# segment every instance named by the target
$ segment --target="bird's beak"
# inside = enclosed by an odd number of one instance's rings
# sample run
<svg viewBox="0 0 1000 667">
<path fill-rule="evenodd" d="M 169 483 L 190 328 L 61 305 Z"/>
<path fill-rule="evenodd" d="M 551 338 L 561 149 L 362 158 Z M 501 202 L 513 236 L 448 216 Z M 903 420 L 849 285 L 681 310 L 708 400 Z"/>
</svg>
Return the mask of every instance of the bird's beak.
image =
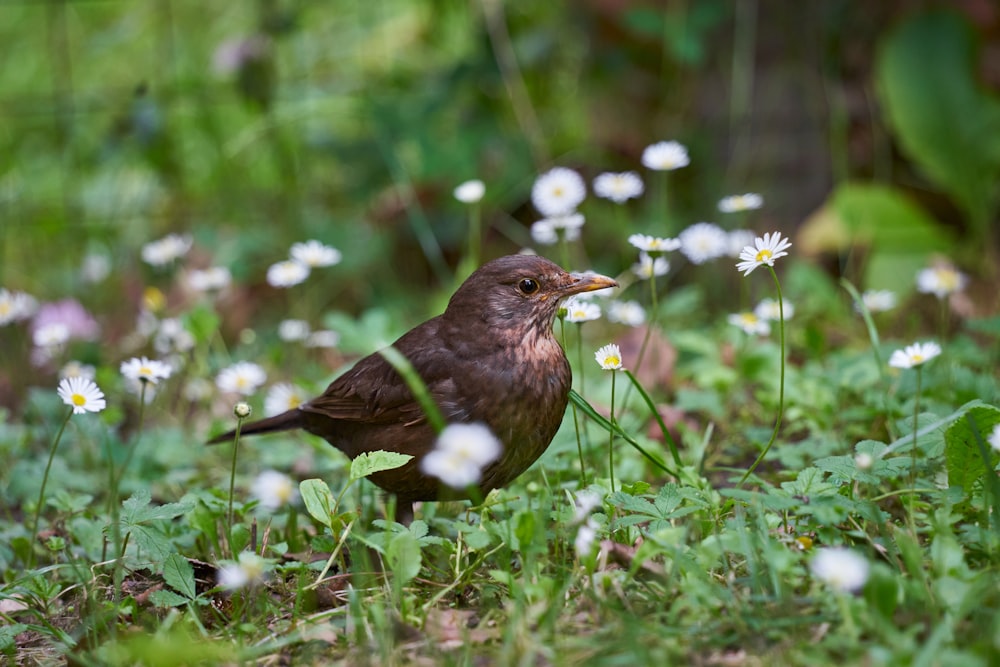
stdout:
<svg viewBox="0 0 1000 667">
<path fill-rule="evenodd" d="M 609 277 L 593 273 L 574 273 L 569 276 L 573 279 L 560 290 L 562 296 L 567 296 L 575 294 L 594 291 L 618 286 L 618 282 Z"/>
</svg>

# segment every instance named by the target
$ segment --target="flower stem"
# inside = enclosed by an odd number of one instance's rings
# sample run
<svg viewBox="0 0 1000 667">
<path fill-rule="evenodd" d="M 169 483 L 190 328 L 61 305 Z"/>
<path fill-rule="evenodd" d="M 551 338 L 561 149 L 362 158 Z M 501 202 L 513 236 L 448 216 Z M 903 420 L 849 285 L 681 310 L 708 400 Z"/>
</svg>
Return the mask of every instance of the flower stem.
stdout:
<svg viewBox="0 0 1000 667">
<path fill-rule="evenodd" d="M 917 463 L 918 433 L 919 400 L 920 398 L 922 378 L 922 368 L 916 365 L 916 390 L 914 398 L 913 425 L 913 442 L 911 450 L 911 463 L 909 475 L 909 484 L 911 491 L 908 504 L 908 511 L 910 527 L 915 539 L 916 537 L 915 519 L 916 485 L 916 467 Z"/>
<path fill-rule="evenodd" d="M 228 523 L 227 542 L 232 539 L 232 532 L 234 520 L 234 513 L 233 506 L 235 483 L 235 479 L 239 441 L 240 441 L 241 430 L 244 419 L 241 416 L 237 421 L 237 425 L 235 430 L 229 490 L 228 517 Z"/>
<path fill-rule="evenodd" d="M 615 493 L 614 470 L 614 447 L 613 449 L 614 434 L 614 430 L 609 430 L 609 468 L 610 488 L 612 493 Z M 612 371 L 610 410 L 610 418 L 609 420 L 612 425 L 616 424 L 614 415 L 615 403 L 615 382 L 616 372 Z"/>
<path fill-rule="evenodd" d="M 574 428 L 576 437 L 581 474 L 581 488 L 585 488 L 588 484 L 587 474 L 582 442 L 583 437 L 578 420 L 577 407 L 573 402 L 572 407 Z M 584 361 L 582 347 L 582 325 L 578 325 L 577 330 L 577 338 L 578 366 L 580 375 L 579 382 L 580 394 L 583 395 L 584 389 Z"/>
<path fill-rule="evenodd" d="M 44 472 L 35 509 L 32 525 L 31 539 L 29 544 L 28 569 L 33 568 L 35 561 L 35 553 L 34 549 L 37 538 L 41 511 L 44 501 L 45 492 L 51 468 L 58 445 L 64 432 L 65 428 L 73 414 L 73 408 L 70 408 L 57 433 L 49 452 L 47 463 Z"/>
<path fill-rule="evenodd" d="M 769 451 L 776 439 L 782 421 L 784 405 L 785 377 L 785 338 L 783 304 L 783 300 L 780 283 L 772 266 L 768 266 L 777 291 L 779 310 L 779 334 L 780 356 L 779 403 L 775 424 L 769 440 L 765 447 L 740 480 L 737 487 L 742 486 L 748 478 L 757 468 Z"/>
</svg>

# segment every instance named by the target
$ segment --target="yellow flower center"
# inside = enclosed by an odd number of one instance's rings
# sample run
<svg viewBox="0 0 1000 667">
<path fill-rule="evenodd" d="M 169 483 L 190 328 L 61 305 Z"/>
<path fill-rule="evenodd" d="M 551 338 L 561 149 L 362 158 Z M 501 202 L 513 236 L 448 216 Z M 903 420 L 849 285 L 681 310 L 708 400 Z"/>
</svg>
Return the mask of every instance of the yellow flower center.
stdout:
<svg viewBox="0 0 1000 667">
<path fill-rule="evenodd" d="M 563 188 L 559 187 L 555 187 L 552 192 L 553 196 L 557 197 L 561 197 L 565 195 L 564 194 Z"/>
<path fill-rule="evenodd" d="M 79 393 L 75 393 L 71 395 L 71 399 L 74 405 L 80 407 L 84 406 L 86 403 L 86 397 Z"/>
<path fill-rule="evenodd" d="M 301 398 L 297 395 L 291 395 L 288 399 L 287 404 L 289 409 L 293 409 L 297 408 L 301 403 Z"/>
<path fill-rule="evenodd" d="M 235 384 L 238 389 L 243 389 L 247 387 L 249 383 L 245 377 L 241 376 L 237 376 L 236 381 L 235 379 Z"/>
<path fill-rule="evenodd" d="M 621 361 L 619 357 L 613 355 L 609 355 L 605 360 L 605 366 L 615 366 L 620 365 Z"/>
<path fill-rule="evenodd" d="M 937 269 L 937 275 L 938 279 L 944 288 L 950 291 L 958 289 L 958 276 L 956 272 L 949 269 Z"/>
<path fill-rule="evenodd" d="M 12 307 L 11 303 L 5 301 L 0 303 L 0 316 L 7 315 L 12 311 Z"/>
<path fill-rule="evenodd" d="M 138 375 L 142 378 L 146 377 L 150 377 L 154 374 L 151 368 L 147 366 L 141 366 L 138 371 Z"/>
<path fill-rule="evenodd" d="M 759 250 L 755 257 L 756 262 L 765 263 L 771 259 L 773 254 L 771 250 L 765 248 L 760 250 Z"/>
<path fill-rule="evenodd" d="M 742 320 L 745 324 L 750 325 L 754 325 L 758 323 L 758 318 L 755 314 L 751 313 L 744 313 L 742 316 Z"/>
<path fill-rule="evenodd" d="M 924 361 L 924 357 L 922 354 L 916 353 L 914 354 L 913 354 L 911 358 L 914 364 L 915 363 L 921 363 Z"/>
</svg>

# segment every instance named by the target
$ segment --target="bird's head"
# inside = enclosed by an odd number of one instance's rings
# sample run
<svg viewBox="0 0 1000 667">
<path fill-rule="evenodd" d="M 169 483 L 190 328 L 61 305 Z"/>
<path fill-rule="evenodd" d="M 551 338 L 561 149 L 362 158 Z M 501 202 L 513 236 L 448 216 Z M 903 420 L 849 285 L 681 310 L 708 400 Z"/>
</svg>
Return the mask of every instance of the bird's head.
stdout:
<svg viewBox="0 0 1000 667">
<path fill-rule="evenodd" d="M 561 300 L 572 295 L 617 286 L 616 280 L 597 274 L 570 274 L 544 257 L 525 255 L 509 255 L 488 262 L 473 273 L 459 288 L 450 301 L 444 317 L 453 321 L 465 321 L 468 326 L 483 322 L 491 328 L 504 329 L 527 327 L 525 335 L 530 329 L 547 336 Z"/>
</svg>

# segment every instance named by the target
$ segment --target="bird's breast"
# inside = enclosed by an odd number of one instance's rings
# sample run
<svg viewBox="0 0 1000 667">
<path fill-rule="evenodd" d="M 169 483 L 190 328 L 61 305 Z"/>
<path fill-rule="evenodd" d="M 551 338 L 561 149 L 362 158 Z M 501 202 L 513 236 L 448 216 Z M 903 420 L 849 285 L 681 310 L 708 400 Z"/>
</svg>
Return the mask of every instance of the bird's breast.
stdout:
<svg viewBox="0 0 1000 667">
<path fill-rule="evenodd" d="M 455 378 L 456 388 L 460 393 L 455 402 L 470 409 L 448 416 L 455 420 L 486 423 L 503 444 L 504 449 L 501 458 L 484 471 L 483 485 L 486 490 L 505 485 L 526 469 L 545 451 L 561 424 L 566 408 L 571 380 L 571 370 L 562 349 L 552 336 L 525 337 L 518 345 L 499 348 L 490 356 L 470 364 L 465 378 Z"/>
</svg>

